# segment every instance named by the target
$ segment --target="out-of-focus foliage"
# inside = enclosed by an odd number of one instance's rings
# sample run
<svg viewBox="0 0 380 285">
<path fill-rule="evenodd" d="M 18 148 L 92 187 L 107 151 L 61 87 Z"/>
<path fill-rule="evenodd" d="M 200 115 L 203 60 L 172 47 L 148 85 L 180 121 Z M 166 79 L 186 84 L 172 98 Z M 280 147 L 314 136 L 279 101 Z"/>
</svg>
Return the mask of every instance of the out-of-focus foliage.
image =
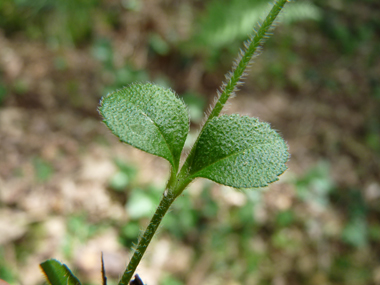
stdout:
<svg viewBox="0 0 380 285">
<path fill-rule="evenodd" d="M 206 104 L 206 99 L 199 94 L 197 94 L 192 92 L 188 92 L 184 94 L 183 94 L 182 98 L 186 104 L 191 122 L 196 124 L 200 124 L 204 118 L 204 112 Z"/>
<path fill-rule="evenodd" d="M 2 83 L 0 80 L 0 107 L 2 102 L 5 98 L 7 93 L 7 89 L 6 88 Z"/>
<path fill-rule="evenodd" d="M 109 185 L 113 190 L 118 191 L 124 191 L 126 190 L 128 186 L 132 185 L 133 181 L 135 180 L 136 176 L 137 169 L 136 168 L 132 166 L 127 164 L 121 160 L 116 158 L 115 163 L 118 169 L 118 171 L 110 178 Z"/>
<path fill-rule="evenodd" d="M 252 33 L 253 28 L 268 11 L 270 7 L 268 0 L 230 0 L 224 1 L 222 6 L 221 1 L 217 0 L 207 2 L 204 15 L 200 18 L 200 23 L 194 36 L 194 41 L 204 46 L 215 48 L 222 47 L 245 38 Z M 311 1 L 296 1 L 286 6 L 280 18 L 282 23 L 289 23 L 302 20 L 318 20 L 321 16 L 321 12 Z"/>
<path fill-rule="evenodd" d="M 51 44 L 65 44 L 69 43 L 73 44 L 82 43 L 91 37 L 94 23 L 94 9 L 98 4 L 100 0 L 37 0 L 33 1 L 25 0 L 3 0 L 0 4 L 0 27 L 2 27 L 7 35 L 10 35 L 24 30 L 28 36 L 35 39 L 46 37 Z"/>
<path fill-rule="evenodd" d="M 9 265 L 6 261 L 4 257 L 4 250 L 1 246 L 0 248 L 0 274 L 1 278 L 8 281 L 9 282 L 13 283 L 16 281 L 16 277 L 18 274 L 16 271 L 16 269 Z"/>
<path fill-rule="evenodd" d="M 44 182 L 50 179 L 53 173 L 53 170 L 51 166 L 47 162 L 40 158 L 35 158 L 34 160 L 34 164 L 36 180 L 42 182 Z"/>
</svg>

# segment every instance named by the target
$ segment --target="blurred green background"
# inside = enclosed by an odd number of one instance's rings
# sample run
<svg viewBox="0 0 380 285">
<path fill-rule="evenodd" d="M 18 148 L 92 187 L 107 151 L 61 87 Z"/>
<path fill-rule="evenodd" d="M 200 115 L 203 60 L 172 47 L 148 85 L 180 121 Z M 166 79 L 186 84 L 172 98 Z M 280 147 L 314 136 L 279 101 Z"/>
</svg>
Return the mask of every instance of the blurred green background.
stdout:
<svg viewBox="0 0 380 285">
<path fill-rule="evenodd" d="M 162 194 L 168 174 L 167 162 L 121 144 L 102 124 L 96 108 L 102 95 L 136 81 L 148 81 L 174 89 L 187 104 L 191 118 L 191 131 L 186 144 L 187 150 L 195 137 L 203 116 L 238 52 L 257 20 L 264 17 L 269 7 L 266 0 L 0 0 L 0 278 L 12 284 L 35 285 L 44 283 L 38 264 L 52 256 L 69 265 L 84 284 L 100 284 L 100 251 L 104 252 L 109 284 L 115 284 L 131 255 L 131 249 L 148 222 Z M 267 41 L 261 56 L 256 59 L 244 85 L 230 104 L 227 113 L 236 112 L 269 121 L 287 140 L 292 155 L 288 170 L 279 181 L 266 189 L 238 191 L 203 180 L 196 181 L 174 204 L 137 271 L 147 285 L 290 284 L 380 284 L 380 2 L 375 0 L 301 0 L 288 3 L 272 38 Z"/>
</svg>

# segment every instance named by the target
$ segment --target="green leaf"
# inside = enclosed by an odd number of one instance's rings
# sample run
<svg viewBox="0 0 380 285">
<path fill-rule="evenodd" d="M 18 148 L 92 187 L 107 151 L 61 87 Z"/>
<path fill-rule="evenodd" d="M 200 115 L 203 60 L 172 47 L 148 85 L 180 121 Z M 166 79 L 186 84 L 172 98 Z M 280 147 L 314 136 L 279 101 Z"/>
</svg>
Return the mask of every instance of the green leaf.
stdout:
<svg viewBox="0 0 380 285">
<path fill-rule="evenodd" d="M 81 285 L 80 281 L 77 279 L 66 265 L 61 263 L 55 259 L 50 259 L 40 264 L 40 266 L 45 274 L 47 280 L 49 284 L 54 285 Z"/>
<path fill-rule="evenodd" d="M 278 180 L 278 176 L 284 172 L 287 168 L 285 164 L 289 157 L 286 143 L 277 132 L 270 128 L 269 124 L 247 116 L 231 115 L 229 116 L 226 115 L 214 118 L 205 126 L 196 146 L 194 157 L 189 169 L 189 174 L 191 178 L 200 177 L 204 177 L 221 184 L 238 188 L 244 188 L 263 187 L 274 181 Z"/>
<path fill-rule="evenodd" d="M 176 170 L 178 167 L 180 157 L 186 138 L 189 128 L 189 120 L 187 111 L 184 104 L 175 94 L 172 90 L 147 83 L 145 84 L 133 84 L 125 88 L 112 93 L 104 97 L 101 102 L 100 111 L 105 123 L 108 127 L 120 140 L 146 152 L 162 157 L 168 160 Z"/>
</svg>

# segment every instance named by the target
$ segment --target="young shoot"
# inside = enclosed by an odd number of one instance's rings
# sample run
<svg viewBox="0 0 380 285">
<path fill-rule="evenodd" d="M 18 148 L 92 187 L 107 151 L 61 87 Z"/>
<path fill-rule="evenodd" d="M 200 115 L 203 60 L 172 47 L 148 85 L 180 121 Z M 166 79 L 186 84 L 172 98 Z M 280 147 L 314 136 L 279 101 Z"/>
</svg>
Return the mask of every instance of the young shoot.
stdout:
<svg viewBox="0 0 380 285">
<path fill-rule="evenodd" d="M 138 276 L 130 283 L 135 271 L 163 218 L 171 205 L 190 183 L 199 177 L 206 178 L 217 183 L 237 188 L 248 188 L 263 187 L 277 180 L 279 176 L 287 169 L 286 164 L 289 157 L 287 145 L 280 135 L 271 128 L 269 124 L 247 116 L 234 115 L 219 115 L 227 101 L 237 90 L 238 85 L 240 85 L 253 58 L 258 54 L 265 39 L 269 37 L 275 21 L 287 0 L 277 0 L 265 19 L 257 28 L 245 45 L 221 89 L 216 99 L 215 103 L 183 165 L 180 165 L 180 159 L 189 129 L 189 116 L 186 107 L 173 91 L 150 83 L 135 83 L 107 95 L 101 100 L 99 111 L 109 129 L 123 142 L 149 153 L 166 159 L 171 164 L 171 174 L 159 205 L 146 230 L 138 242 L 136 249 L 119 283 L 121 285 L 142 283 Z M 49 260 L 41 264 L 42 268 L 51 284 L 80 284 L 78 280 L 67 267 L 54 260 Z M 56 273 L 64 278 L 54 278 L 55 282 L 50 281 Z"/>
</svg>

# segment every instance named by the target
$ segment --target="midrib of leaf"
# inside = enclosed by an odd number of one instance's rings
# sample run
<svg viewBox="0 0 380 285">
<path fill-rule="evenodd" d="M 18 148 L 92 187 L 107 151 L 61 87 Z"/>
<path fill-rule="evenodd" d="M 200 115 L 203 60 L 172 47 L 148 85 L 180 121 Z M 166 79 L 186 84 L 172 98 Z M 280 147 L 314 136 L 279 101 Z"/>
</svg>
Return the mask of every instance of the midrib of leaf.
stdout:
<svg viewBox="0 0 380 285">
<path fill-rule="evenodd" d="M 189 176 L 191 177 L 188 178 L 194 178 L 198 177 L 196 174 L 207 168 L 208 168 L 213 165 L 219 162 L 229 158 L 233 156 L 238 155 L 245 152 L 246 151 L 250 150 L 255 148 L 257 146 L 253 146 L 245 149 L 244 150 L 235 152 L 224 157 L 215 161 L 216 162 L 211 163 L 199 170 L 197 170 L 197 172 Z M 260 146 L 271 145 L 273 145 L 270 143 L 262 143 L 264 144 L 259 144 Z"/>
<path fill-rule="evenodd" d="M 177 172 L 178 165 L 177 167 L 176 162 L 174 158 L 174 155 L 170 146 L 168 142 L 163 134 L 162 130 L 160 129 L 159 125 L 157 125 L 155 121 L 147 114 L 140 109 L 142 114 L 148 118 L 154 125 L 159 131 L 160 134 L 164 140 L 166 145 L 168 148 L 172 157 L 172 160 L 174 165 L 172 165 L 176 170 Z M 130 103 L 136 106 L 136 108 L 137 108 L 136 104 Z"/>
</svg>

